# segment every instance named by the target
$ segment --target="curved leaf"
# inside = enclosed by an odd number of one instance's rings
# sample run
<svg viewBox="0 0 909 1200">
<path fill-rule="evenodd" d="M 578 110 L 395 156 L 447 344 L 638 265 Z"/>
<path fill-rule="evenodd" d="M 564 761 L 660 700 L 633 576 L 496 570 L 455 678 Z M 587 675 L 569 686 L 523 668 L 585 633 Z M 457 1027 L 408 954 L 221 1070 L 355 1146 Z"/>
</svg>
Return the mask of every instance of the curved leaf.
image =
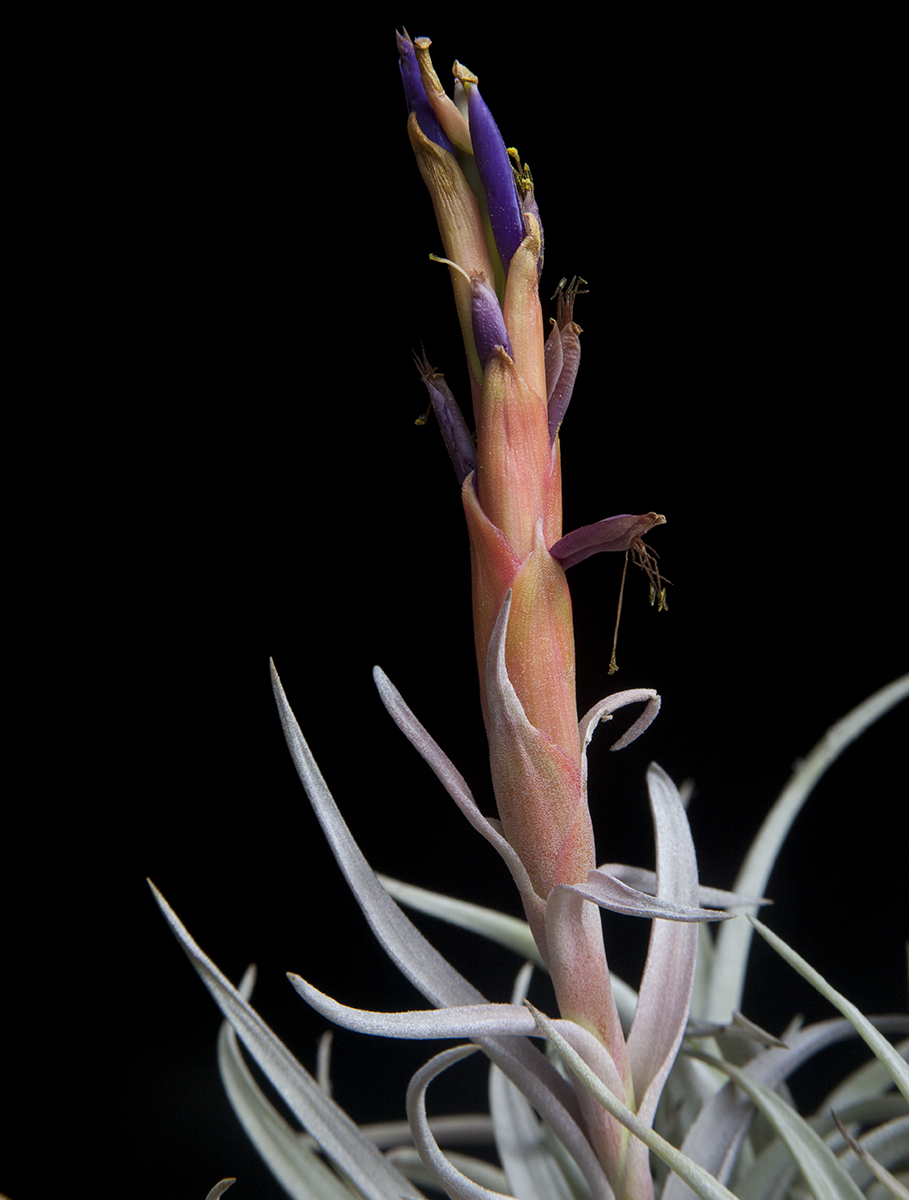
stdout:
<svg viewBox="0 0 909 1200">
<path fill-rule="evenodd" d="M 268 1100 L 259 1087 L 241 1054 L 236 1035 L 229 1021 L 224 1021 L 218 1039 L 218 1064 L 224 1086 L 231 1104 L 245 1131 L 263 1160 L 288 1194 L 295 1200 L 358 1200 L 353 1191 L 333 1172 Z M 249 967 L 238 989 L 243 998 L 249 1000 L 255 970 Z"/>
<path fill-rule="evenodd" d="M 739 1148 L 753 1117 L 753 1104 L 730 1081 L 711 1097 L 702 1108 L 685 1136 L 682 1148 L 687 1155 L 725 1182 L 729 1177 L 737 1159 Z M 819 1050 L 857 1034 L 854 1028 L 846 1019 L 834 1018 L 786 1034 L 786 1046 L 771 1048 L 753 1057 L 745 1069 L 749 1076 L 773 1090 Z M 841 1106 L 862 1098 L 879 1096 L 882 1089 L 877 1073 L 868 1074 L 867 1064 L 825 1099 L 822 1111 L 827 1111 L 832 1103 Z M 873 1022 L 883 1030 L 899 1033 L 909 1031 L 909 1015 L 902 1017 L 876 1017 Z M 662 1200 L 690 1200 L 691 1193 L 678 1179 L 669 1178 Z"/>
<path fill-rule="evenodd" d="M 525 1098 L 496 1067 L 490 1069 L 490 1105 L 495 1123 L 497 1151 L 514 1194 L 522 1200 L 576 1200 L 576 1194 L 570 1186 L 548 1146 L 544 1128 Z"/>
<path fill-rule="evenodd" d="M 818 991 L 835 1006 L 854 1027 L 876 1056 L 887 1068 L 897 1087 L 909 1103 L 909 1067 L 897 1051 L 861 1011 L 837 991 L 813 968 L 779 937 L 755 918 L 748 917 L 752 924 L 771 946 Z"/>
<path fill-rule="evenodd" d="M 420 933 L 379 882 L 348 829 L 304 739 L 272 665 L 272 683 L 287 742 L 302 781 L 331 848 L 370 926 L 389 957 L 429 1000 L 440 1007 L 484 1003 L 484 998 Z M 575 1159 L 595 1195 L 600 1180 L 606 1180 L 603 1170 L 579 1122 L 579 1107 L 570 1085 L 535 1046 L 524 1038 L 484 1039 L 483 1050 L 527 1097 Z M 451 764 L 441 755 L 440 766 Z"/>
<path fill-rule="evenodd" d="M 417 910 L 478 934 L 513 951 L 521 957 L 533 961 L 536 966 L 546 969 L 527 921 L 488 908 L 396 880 L 377 872 L 379 880 L 394 899 L 409 908 Z"/>
<path fill-rule="evenodd" d="M 423 1200 L 422 1195 L 387 1162 L 377 1148 L 362 1135 L 348 1115 L 331 1100 L 209 958 L 203 953 L 154 885 L 150 884 L 160 908 L 205 985 L 258 1064 L 301 1124 L 313 1135 L 331 1159 L 369 1200 Z"/>
<path fill-rule="evenodd" d="M 217 1200 L 236 1182 L 236 1178 L 225 1178 L 215 1185 L 206 1196 L 206 1200 Z M 4 1200 L 1 1196 L 0 1200 Z"/>
<path fill-rule="evenodd" d="M 737 1200 L 725 1186 L 659 1135 L 615 1096 L 590 1069 L 582 1057 L 559 1032 L 555 1024 L 526 1001 L 534 1017 L 569 1069 L 607 1110 L 685 1181 L 695 1194 L 703 1200 Z"/>
<path fill-rule="evenodd" d="M 779 1095 L 754 1079 L 747 1072 L 711 1055 L 699 1055 L 702 1060 L 727 1072 L 768 1120 L 785 1144 L 816 1200 L 863 1200 L 862 1193 L 830 1149 L 805 1120 Z"/>
<path fill-rule="evenodd" d="M 452 1200 L 514 1200 L 503 1193 L 492 1191 L 468 1178 L 442 1153 L 431 1131 L 425 1108 L 425 1093 L 429 1083 L 449 1066 L 475 1051 L 476 1047 L 471 1045 L 452 1048 L 437 1055 L 413 1076 L 407 1094 L 407 1111 L 416 1147 L 424 1164 Z"/>
<path fill-rule="evenodd" d="M 849 744 L 876 720 L 909 695 L 909 673 L 876 692 L 829 729 L 799 765 L 765 819 L 748 853 L 734 885 L 734 891 L 757 896 L 763 895 L 776 858 L 794 820 L 816 783 Z M 724 1022 L 729 1020 L 733 1011 L 740 1010 L 752 931 L 746 922 L 733 922 L 719 930 L 709 990 L 709 1010 L 698 1015 L 708 1019 Z"/>
</svg>

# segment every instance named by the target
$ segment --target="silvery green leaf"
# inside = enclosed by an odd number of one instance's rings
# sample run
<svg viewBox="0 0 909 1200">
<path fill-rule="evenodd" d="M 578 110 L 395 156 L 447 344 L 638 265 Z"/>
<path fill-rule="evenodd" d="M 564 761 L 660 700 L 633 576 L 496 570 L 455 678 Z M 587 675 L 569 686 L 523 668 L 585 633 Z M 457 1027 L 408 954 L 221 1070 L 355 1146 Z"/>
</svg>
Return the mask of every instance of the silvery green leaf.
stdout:
<svg viewBox="0 0 909 1200">
<path fill-rule="evenodd" d="M 298 1120 L 316 1139 L 327 1155 L 364 1195 L 369 1200 L 423 1200 L 422 1194 L 389 1165 L 376 1147 L 363 1136 L 348 1115 L 325 1094 L 316 1081 L 301 1065 L 215 965 L 199 948 L 160 893 L 151 885 L 160 908 L 205 985 L 260 1067 Z"/>
<path fill-rule="evenodd" d="M 372 672 L 381 700 L 389 714 L 414 747 L 430 767 L 468 821 L 500 854 L 513 878 L 527 911 L 540 906 L 542 902 L 536 894 L 526 869 L 520 857 L 504 836 L 499 821 L 486 818 L 480 811 L 464 778 L 410 709 L 397 689 L 377 665 Z M 506 614 L 510 602 L 507 596 L 503 608 Z"/>
<path fill-rule="evenodd" d="M 730 914 L 721 910 L 701 908 L 695 904 L 684 904 L 638 890 L 613 877 L 605 874 L 597 869 L 589 871 L 586 884 L 558 884 L 559 888 L 571 891 L 582 898 L 612 912 L 654 920 L 658 919 L 685 923 L 714 922 L 730 920 Z"/>
<path fill-rule="evenodd" d="M 892 1183 L 888 1184 L 878 1182 L 871 1185 L 866 1194 L 866 1200 L 909 1200 L 909 1170 L 900 1172 L 899 1176 L 891 1176 Z"/>
<path fill-rule="evenodd" d="M 527 922 L 493 910 L 399 881 L 377 872 L 377 877 L 392 897 L 401 904 L 482 935 L 533 962 L 536 967 L 546 970 Z M 612 990 L 623 1024 L 629 1028 L 638 1002 L 638 993 L 614 973 L 610 973 Z"/>
<path fill-rule="evenodd" d="M 489 1074 L 490 1111 L 494 1122 L 496 1148 L 511 1190 L 519 1200 L 589 1200 L 590 1192 L 580 1177 L 575 1180 L 576 1187 L 570 1186 L 559 1164 L 554 1157 L 545 1128 L 519 1090 L 493 1064 Z M 530 985 L 532 966 L 527 962 L 517 974 L 510 1001 L 515 1005 L 523 1004 Z"/>
<path fill-rule="evenodd" d="M 436 951 L 401 911 L 378 881 L 343 819 L 294 717 L 272 663 L 272 684 L 286 739 L 298 773 L 334 856 L 375 935 L 385 951 L 402 972 L 431 1002 L 439 1005 L 476 1003 L 483 1000 L 482 995 Z"/>
<path fill-rule="evenodd" d="M 631 1064 L 639 1114 L 652 1123 L 659 1095 L 680 1045 L 688 1017 L 697 953 L 697 929 L 692 926 L 681 926 L 655 920 L 651 929 L 647 958 L 639 992 L 639 1002 L 628 1039 L 628 1057 Z M 656 842 L 657 902 L 689 909 L 697 898 L 698 880 L 695 852 L 691 833 L 679 793 L 670 777 L 654 762 L 648 767 L 647 778 Z"/>
<path fill-rule="evenodd" d="M 348 829 L 304 739 L 272 663 L 272 684 L 286 739 L 301 780 L 336 859 L 374 933 L 390 958 L 427 999 L 441 1008 L 485 1003 L 484 997 L 424 938 L 379 882 Z M 483 1039 L 483 1050 L 529 1099 L 578 1164 L 595 1197 L 605 1180 L 604 1172 L 579 1122 L 579 1109 L 570 1085 L 528 1040 L 512 1037 Z M 476 807 L 462 779 L 406 706 L 387 678 L 377 668 L 376 675 L 384 702 L 398 711 L 396 718 L 411 738 L 418 737 L 423 743 L 422 753 L 451 790 L 464 789 L 463 804 Z"/>
<path fill-rule="evenodd" d="M 356 1200 L 356 1195 L 323 1161 L 269 1101 L 258 1086 L 241 1054 L 236 1035 L 229 1021 L 224 1021 L 218 1039 L 218 1062 L 223 1083 L 234 1111 L 263 1160 L 293 1200 Z M 255 972 L 249 968 L 238 990 L 246 1001 L 250 996 Z"/>
<path fill-rule="evenodd" d="M 682 1144 L 684 1152 L 724 1182 L 729 1179 L 753 1115 L 753 1105 L 730 1081 L 706 1103 L 689 1129 Z M 786 1031 L 786 1048 L 771 1048 L 755 1056 L 745 1068 L 749 1076 L 771 1089 L 776 1088 L 798 1067 L 821 1049 L 857 1034 L 854 1028 L 846 1019 L 834 1018 L 798 1030 Z M 909 1016 L 874 1018 L 875 1024 L 884 1030 L 896 1033 L 909 1031 Z M 679 1179 L 669 1178 L 662 1200 L 691 1200 L 691 1193 Z M 840 1102 L 845 1104 L 847 1097 L 841 1097 Z"/>
<path fill-rule="evenodd" d="M 586 751 L 594 732 L 601 722 L 611 720 L 613 713 L 630 704 L 645 703 L 645 711 L 613 745 L 611 749 L 615 751 L 626 747 L 644 732 L 657 716 L 661 705 L 661 699 L 653 689 L 633 689 L 619 692 L 606 697 L 591 708 L 579 722 L 579 738 L 582 750 L 581 762 L 582 778 L 586 785 L 587 775 Z"/>
<path fill-rule="evenodd" d="M 434 916 L 458 927 L 469 930 L 513 951 L 522 958 L 531 960 L 539 967 L 544 967 L 540 954 L 526 921 L 491 909 L 399 881 L 379 873 L 378 879 L 395 900 L 409 908 Z"/>
<path fill-rule="evenodd" d="M 872 1176 L 888 1187 L 893 1195 L 909 1200 L 909 1194 L 887 1168 L 905 1163 L 909 1152 L 909 1117 L 901 1117 L 866 1133 L 859 1141 L 850 1134 L 835 1113 L 834 1118 L 844 1140 L 856 1156 L 865 1176 L 860 1182 L 867 1182 Z"/>
<path fill-rule="evenodd" d="M 876 720 L 909 695 L 909 673 L 876 692 L 829 729 L 796 769 L 764 821 L 748 853 L 734 885 L 734 891 L 755 896 L 763 895 L 777 856 L 793 822 L 818 780 L 848 745 Z M 709 1008 L 698 1014 L 705 1018 L 726 1022 L 734 1010 L 741 1010 L 745 976 L 752 934 L 746 921 L 730 922 L 719 930 L 712 975 L 708 991 Z"/>
<path fill-rule="evenodd" d="M 443 1052 L 432 1059 L 413 1076 L 407 1092 L 407 1112 L 416 1147 L 424 1164 L 437 1182 L 452 1200 L 514 1200 L 505 1193 L 491 1190 L 467 1177 L 442 1152 L 433 1135 L 427 1118 L 425 1106 L 425 1093 L 429 1083 L 449 1066 L 475 1051 L 477 1047 L 469 1045 L 455 1047 Z"/>
<path fill-rule="evenodd" d="M 473 1157 L 460 1152 L 448 1152 L 447 1157 L 449 1162 L 459 1171 L 470 1180 L 493 1191 L 504 1191 L 507 1195 L 508 1181 L 503 1169 L 484 1160 Z M 435 1177 L 425 1166 L 417 1151 L 411 1146 L 396 1151 L 389 1156 L 397 1167 L 410 1179 L 418 1185 L 436 1188 L 437 1184 Z M 435 1122 L 430 1119 L 430 1126 L 435 1134 Z"/>
<path fill-rule="evenodd" d="M 215 1185 L 206 1196 L 206 1200 L 217 1200 L 236 1182 L 236 1178 L 225 1178 Z M 0 1200 L 4 1200 L 1 1196 Z"/>
<path fill-rule="evenodd" d="M 433 1133 L 440 1145 L 494 1145 L 494 1132 L 492 1119 L 488 1113 L 465 1113 L 436 1117 L 431 1120 Z M 374 1144 L 386 1150 L 394 1148 L 395 1156 L 399 1147 L 412 1147 L 412 1137 L 407 1120 L 399 1120 L 364 1124 L 360 1126 L 361 1130 Z"/>
<path fill-rule="evenodd" d="M 753 907 L 772 904 L 773 900 L 763 897 L 748 896 L 722 889 L 705 886 L 699 883 L 697 901 L 700 906 L 711 908 Z M 597 867 L 598 872 L 611 876 L 649 895 L 656 895 L 657 876 L 655 871 L 617 863 L 605 863 Z"/>
<path fill-rule="evenodd" d="M 888 1070 L 879 1059 L 873 1058 L 846 1076 L 825 1098 L 819 1109 L 826 1111 L 833 1109 L 838 1111 L 853 1103 L 881 1096 L 892 1086 L 892 1080 Z M 896 1032 L 902 1031 L 897 1022 L 898 1018 L 883 1019 L 875 1018 L 874 1023 L 881 1030 L 891 1029 Z M 904 1041 L 896 1044 L 896 1050 L 905 1060 L 909 1059 L 909 1041 Z M 909 1016 L 904 1021 L 909 1029 Z"/>
<path fill-rule="evenodd" d="M 494 1065 L 490 1071 L 490 1107 L 495 1123 L 497 1150 L 513 1194 L 519 1200 L 577 1200 L 576 1194 L 569 1186 L 561 1169 L 549 1149 L 543 1126 L 524 1097 Z"/>
<path fill-rule="evenodd" d="M 830 1149 L 805 1120 L 778 1094 L 757 1081 L 745 1071 L 712 1056 L 704 1055 L 704 1060 L 728 1072 L 737 1085 L 745 1092 L 774 1128 L 798 1166 L 804 1180 L 817 1200 L 863 1200 L 862 1193 Z"/>
<path fill-rule="evenodd" d="M 909 1103 L 909 1067 L 893 1046 L 860 1010 L 832 987 L 824 978 L 779 937 L 755 918 L 749 918 L 756 929 L 780 955 L 848 1019 L 877 1057 L 885 1065 L 899 1090 Z"/>
<path fill-rule="evenodd" d="M 295 989 L 306 1002 L 328 1020 L 346 1029 L 366 1035 L 417 1040 L 444 1038 L 477 1038 L 531 1036 L 538 1033 L 536 1025 L 525 1008 L 509 1004 L 493 1003 L 393 1012 L 365 1010 L 344 1005 L 325 994 L 297 975 L 289 973 L 288 978 Z"/>
<path fill-rule="evenodd" d="M 616 1097 L 590 1068 L 581 1056 L 558 1031 L 556 1025 L 527 1002 L 530 1011 L 569 1069 L 614 1118 L 622 1123 L 659 1158 L 681 1177 L 701 1200 L 736 1200 L 735 1196 L 722 1184 L 696 1163 L 666 1141 Z"/>
<path fill-rule="evenodd" d="M 686 1037 L 691 1038 L 716 1037 L 716 1036 L 737 1037 L 765 1046 L 772 1046 L 782 1049 L 788 1048 L 786 1042 L 765 1030 L 739 1013 L 735 1012 L 730 1022 L 723 1024 L 689 1019 L 686 1029 Z"/>
</svg>

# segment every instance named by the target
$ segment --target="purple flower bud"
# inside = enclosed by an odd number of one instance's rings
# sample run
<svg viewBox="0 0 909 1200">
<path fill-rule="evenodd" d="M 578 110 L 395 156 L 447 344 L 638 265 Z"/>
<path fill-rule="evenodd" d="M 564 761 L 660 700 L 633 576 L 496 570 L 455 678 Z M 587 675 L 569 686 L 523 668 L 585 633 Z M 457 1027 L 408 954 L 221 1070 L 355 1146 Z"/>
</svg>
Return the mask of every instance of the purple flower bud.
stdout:
<svg viewBox="0 0 909 1200">
<path fill-rule="evenodd" d="M 474 270 L 469 274 L 454 261 L 431 254 L 429 259 L 446 264 L 461 275 L 470 283 L 472 329 L 477 355 L 483 369 L 498 347 L 502 347 L 511 359 L 514 355 L 498 298 L 483 272 Z"/>
<path fill-rule="evenodd" d="M 426 386 L 456 474 L 460 485 L 471 472 L 475 472 L 477 463 L 476 448 L 460 409 L 442 374 L 435 371 L 424 355 L 422 359 L 414 357 L 422 380 Z"/>
<path fill-rule="evenodd" d="M 525 235 L 522 211 L 514 179 L 512 164 L 500 132 L 476 85 L 469 86 L 468 105 L 469 126 L 476 164 L 484 189 L 496 247 L 506 272 L 513 256 Z"/>
<path fill-rule="evenodd" d="M 502 346 L 512 360 L 514 356 L 500 305 L 495 293 L 482 274 L 474 271 L 470 277 L 472 304 L 472 316 L 474 337 L 479 359 L 484 367 L 498 346 Z"/>
<path fill-rule="evenodd" d="M 426 95 L 413 44 L 405 30 L 404 35 L 396 33 L 400 69 L 408 113 L 415 112 L 420 129 L 426 137 L 443 149 L 454 155 L 454 148 L 442 129 Z"/>
<path fill-rule="evenodd" d="M 545 347 L 549 428 L 551 443 L 555 438 L 571 399 L 580 361 L 580 339 L 581 327 L 573 321 L 573 305 L 581 283 L 587 282 L 574 278 L 566 291 L 559 284 L 557 318 Z"/>
</svg>

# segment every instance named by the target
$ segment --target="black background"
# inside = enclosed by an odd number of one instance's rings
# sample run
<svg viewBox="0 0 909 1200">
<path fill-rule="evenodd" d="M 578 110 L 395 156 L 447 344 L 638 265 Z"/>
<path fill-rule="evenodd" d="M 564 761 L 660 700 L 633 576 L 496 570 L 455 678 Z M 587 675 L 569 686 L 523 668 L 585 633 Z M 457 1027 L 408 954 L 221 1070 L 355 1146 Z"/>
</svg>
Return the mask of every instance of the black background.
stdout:
<svg viewBox="0 0 909 1200">
<path fill-rule="evenodd" d="M 403 18 L 414 36 L 431 33 L 440 76 L 456 56 L 476 72 L 505 137 L 531 165 L 546 236 L 543 296 L 574 272 L 590 283 L 575 312 L 585 331 L 580 377 L 562 435 L 566 530 L 617 512 L 664 511 L 669 522 L 649 538 L 672 582 L 668 614 L 649 609 L 645 581 L 629 571 L 616 678 L 606 676 L 622 561 L 605 555 L 572 568 L 580 711 L 616 687 L 655 686 L 664 698 L 658 723 L 623 755 L 609 755 L 602 733 L 591 749 L 591 801 L 603 859 L 653 862 L 643 773 L 651 759 L 697 787 L 689 811 L 704 881 L 730 887 L 747 846 L 798 757 L 857 702 L 907 669 L 899 546 L 905 471 L 893 415 L 905 390 L 893 303 L 895 219 L 886 68 L 869 65 L 883 30 L 607 22 L 595 31 L 551 19 L 544 28 L 396 13 L 344 28 L 273 21 L 144 29 L 129 37 L 122 63 L 77 80 L 74 109 L 50 125 L 83 166 L 71 208 L 82 213 L 105 297 L 85 362 L 99 362 L 99 390 L 120 396 L 116 451 L 87 483 L 86 584 L 40 669 L 25 718 L 40 734 L 9 864 L 4 1087 L 18 1098 L 0 1161 L 0 1189 L 16 1200 L 51 1194 L 60 1161 L 96 1195 L 201 1198 L 221 1176 L 237 1175 L 236 1200 L 283 1194 L 250 1150 L 222 1093 L 213 1053 L 219 1015 L 157 912 L 143 880 L 151 875 L 205 949 L 231 978 L 258 963 L 257 1008 L 310 1068 L 322 1025 L 288 987 L 290 969 L 348 1004 L 393 1009 L 422 1004 L 378 951 L 328 852 L 290 762 L 270 693 L 267 655 L 273 654 L 298 720 L 361 847 L 379 871 L 518 913 L 509 878 L 383 712 L 369 674 L 380 663 L 492 812 L 473 660 L 466 535 L 454 478 L 436 428 L 413 425 L 426 403 L 410 355 L 421 345 L 466 405 L 466 377 L 446 272 L 427 258 L 442 247 L 408 144 L 392 33 Z M 895 711 L 842 756 L 799 816 L 772 878 L 766 920 L 866 1012 L 905 1010 L 905 711 Z M 431 1049 L 366 1041 L 342 1032 L 336 1035 L 337 1097 L 359 1121 L 402 1115 L 406 1080 Z M 755 946 L 744 1011 L 776 1032 L 795 1011 L 820 1020 L 831 1010 L 761 944 Z M 492 999 L 505 999 L 518 963 L 426 920 L 420 925 Z M 429 1097 L 436 1110 L 484 1104 L 480 1063 L 464 1064 Z M 608 920 L 610 964 L 635 982 L 645 942 L 632 921 Z M 854 1059 L 842 1057 L 796 1088 L 807 1104 Z M 36 1124 L 64 1156 L 29 1149 Z"/>
</svg>

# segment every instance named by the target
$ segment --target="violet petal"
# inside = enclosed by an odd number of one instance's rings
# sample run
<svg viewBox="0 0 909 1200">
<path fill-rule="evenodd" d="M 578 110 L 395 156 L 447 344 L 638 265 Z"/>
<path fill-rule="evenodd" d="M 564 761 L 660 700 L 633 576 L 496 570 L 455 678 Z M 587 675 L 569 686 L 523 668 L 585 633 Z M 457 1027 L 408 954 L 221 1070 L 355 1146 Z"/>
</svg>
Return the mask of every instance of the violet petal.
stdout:
<svg viewBox="0 0 909 1200">
<path fill-rule="evenodd" d="M 513 168 L 502 137 L 495 122 L 476 85 L 469 87 L 468 108 L 470 132 L 477 168 L 485 191 L 493 234 L 498 252 L 506 273 L 512 257 L 525 235 L 523 218 L 514 178 Z"/>
<path fill-rule="evenodd" d="M 562 362 L 558 377 L 554 382 L 548 403 L 548 417 L 550 441 L 554 440 L 569 405 L 571 399 L 580 361 L 580 327 L 573 322 L 569 322 L 560 332 Z"/>
<path fill-rule="evenodd" d="M 476 447 L 457 403 L 442 374 L 435 371 L 424 356 L 422 360 L 414 356 L 422 380 L 428 390 L 436 416 L 460 486 L 469 474 L 477 469 Z"/>
<path fill-rule="evenodd" d="M 412 42 L 407 34 L 401 35 L 396 32 L 397 47 L 399 54 L 399 65 L 408 113 L 415 112 L 419 126 L 424 135 L 436 144 L 453 155 L 455 151 L 450 141 L 443 131 L 427 97 Z"/>
<path fill-rule="evenodd" d="M 624 551 L 629 549 L 633 540 L 641 537 L 656 525 L 665 523 L 665 519 L 660 514 L 651 513 L 636 516 L 627 514 L 618 515 L 580 528 L 562 538 L 550 548 L 550 552 L 566 570 L 571 566 L 598 552 Z"/>
<path fill-rule="evenodd" d="M 478 272 L 472 272 L 470 279 L 471 285 L 473 332 L 479 359 L 484 368 L 498 346 L 502 347 L 510 358 L 514 357 L 500 304 L 493 289 Z"/>
</svg>

